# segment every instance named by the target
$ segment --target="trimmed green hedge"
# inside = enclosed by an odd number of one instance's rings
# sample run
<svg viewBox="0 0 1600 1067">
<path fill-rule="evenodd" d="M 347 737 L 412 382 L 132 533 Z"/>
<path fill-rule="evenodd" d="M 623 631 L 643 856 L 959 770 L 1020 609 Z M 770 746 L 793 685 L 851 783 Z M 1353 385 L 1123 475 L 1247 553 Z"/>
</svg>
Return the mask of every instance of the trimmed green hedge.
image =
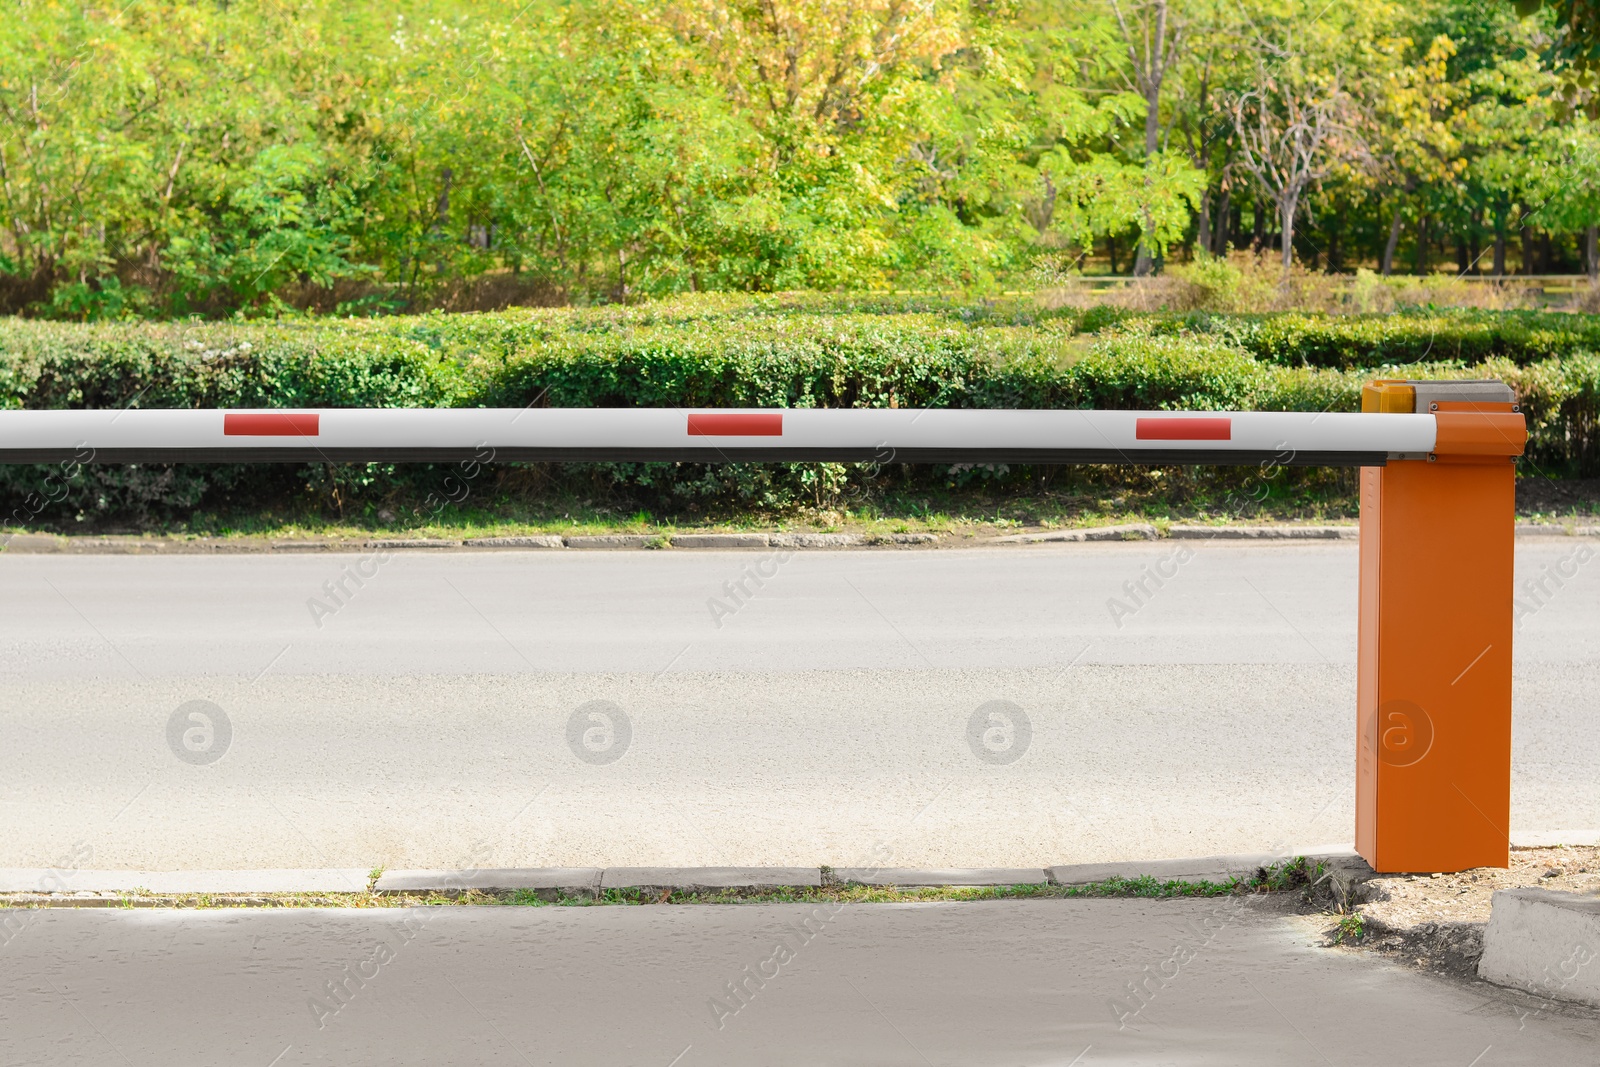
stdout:
<svg viewBox="0 0 1600 1067">
<path fill-rule="evenodd" d="M 1333 315 L 1309 313 L 1227 314 L 1209 312 L 1143 313 L 1102 306 L 1084 313 L 1076 320 L 1080 327 L 1105 332 L 1121 330 L 1164 336 L 1205 337 L 1246 352 L 1259 360 L 1277 365 L 1357 370 L 1418 363 L 1478 364 L 1499 358 L 1521 366 L 1555 357 L 1600 351 L 1600 316 L 1541 311 L 1410 310 L 1384 315 Z"/>
<path fill-rule="evenodd" d="M 1518 388 L 1534 431 L 1530 459 L 1544 470 L 1593 473 L 1600 469 L 1595 417 L 1600 405 L 1600 316 L 1536 313 L 1446 312 L 1378 317 L 1136 314 L 1107 309 L 1047 309 L 1025 299 L 971 304 L 934 298 L 711 297 L 623 309 L 521 310 L 492 314 L 269 323 L 82 325 L 0 319 L 0 407 L 599 406 L 840 406 L 1355 410 L 1362 382 L 1376 375 L 1417 377 L 1500 376 Z M 47 489 L 49 468 L 0 468 L 0 501 L 16 525 L 17 507 L 58 520 L 68 515 L 136 520 L 305 495 L 343 507 L 406 499 L 439 478 L 428 466 L 288 467 L 179 466 L 144 468 L 95 467 L 78 473 L 66 489 Z M 562 469 L 560 476 L 662 507 L 700 499 L 776 508 L 819 499 L 819 465 L 706 467 L 666 464 L 607 464 Z M 841 466 L 824 477 L 831 493 L 862 472 Z"/>
<path fill-rule="evenodd" d="M 1491 360 L 1506 360 L 1519 366 L 1570 355 L 1600 351 L 1600 316 L 1520 311 L 1516 312 L 1412 312 L 1383 316 L 1342 316 L 1287 314 L 1272 316 L 1201 317 L 1190 326 L 1195 332 L 1213 336 L 1246 350 L 1256 358 L 1286 366 L 1296 365 L 1359 370 L 1388 364 L 1433 363 L 1479 364 Z"/>
</svg>

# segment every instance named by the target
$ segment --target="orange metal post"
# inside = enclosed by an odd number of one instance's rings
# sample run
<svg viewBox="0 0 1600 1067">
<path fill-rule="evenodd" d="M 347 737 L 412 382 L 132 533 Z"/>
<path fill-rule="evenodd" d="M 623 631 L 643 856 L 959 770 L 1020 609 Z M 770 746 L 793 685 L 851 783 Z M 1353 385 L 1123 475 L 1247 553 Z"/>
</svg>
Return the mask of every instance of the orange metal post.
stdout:
<svg viewBox="0 0 1600 1067">
<path fill-rule="evenodd" d="M 1450 389 L 1463 383 L 1381 381 L 1364 390 L 1363 410 L 1433 412 L 1439 425 L 1435 453 L 1361 470 L 1356 849 L 1377 871 L 1451 871 L 1508 864 L 1513 606 L 1514 456 L 1521 454 L 1526 438 L 1524 418 L 1510 401 L 1433 399 L 1455 395 L 1484 396 L 1484 390 Z"/>
</svg>

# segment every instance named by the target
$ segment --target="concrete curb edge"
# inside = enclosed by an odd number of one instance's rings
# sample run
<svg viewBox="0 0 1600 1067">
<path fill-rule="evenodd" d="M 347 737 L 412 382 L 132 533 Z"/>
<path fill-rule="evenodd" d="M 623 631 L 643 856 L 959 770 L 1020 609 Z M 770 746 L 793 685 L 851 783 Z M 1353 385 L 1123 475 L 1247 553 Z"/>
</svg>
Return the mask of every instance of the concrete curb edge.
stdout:
<svg viewBox="0 0 1600 1067">
<path fill-rule="evenodd" d="M 1083 885 L 1116 877 L 1223 881 L 1230 877 L 1248 877 L 1258 868 L 1302 856 L 1332 866 L 1357 869 L 1365 865 L 1349 845 L 1326 844 L 1279 852 L 1054 865 L 1048 868 L 993 868 L 669 867 L 578 867 L 488 868 L 473 870 L 403 869 L 381 871 L 371 888 L 378 892 L 458 892 L 462 890 L 565 890 L 593 893 L 603 888 L 708 889 L 731 888 L 810 888 L 852 882 L 870 885 L 913 887 L 997 886 L 1034 884 Z M 143 890 L 158 895 L 366 892 L 374 868 L 155 871 L 52 868 L 0 868 L 0 896 L 65 897 Z M 1512 836 L 1512 849 L 1600 845 L 1600 829 L 1516 832 Z"/>
<path fill-rule="evenodd" d="M 202 538 L 187 542 L 135 536 L 72 536 L 34 533 L 0 534 L 0 552 L 22 555 L 67 554 L 160 554 L 164 555 L 354 553 L 430 551 L 581 550 L 747 550 L 935 547 L 952 544 L 971 547 L 1074 543 L 1145 542 L 1161 540 L 1213 540 L 1235 542 L 1357 541 L 1359 532 L 1355 525 L 1170 525 L 1164 533 L 1152 524 L 1137 523 L 1090 527 L 1033 530 L 999 536 L 963 538 L 932 532 L 880 534 L 844 533 L 779 533 L 775 532 L 654 534 L 528 535 L 453 539 L 429 538 L 381 538 L 362 540 L 307 540 L 246 541 Z M 1569 526 L 1535 523 L 1517 523 L 1517 537 L 1600 538 L 1600 526 Z"/>
</svg>

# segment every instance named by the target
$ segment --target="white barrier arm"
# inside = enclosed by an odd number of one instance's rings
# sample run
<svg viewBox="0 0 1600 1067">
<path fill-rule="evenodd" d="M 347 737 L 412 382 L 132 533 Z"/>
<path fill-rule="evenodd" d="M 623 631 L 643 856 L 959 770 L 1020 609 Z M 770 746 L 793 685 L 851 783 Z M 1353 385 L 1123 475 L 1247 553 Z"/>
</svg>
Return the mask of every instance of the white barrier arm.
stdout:
<svg viewBox="0 0 1600 1067">
<path fill-rule="evenodd" d="M 1421 458 L 1434 449 L 1436 425 L 1432 414 L 1058 410 L 888 409 L 395 409 L 291 410 L 0 410 L 0 463 L 78 462 L 379 462 L 476 460 L 523 461 L 817 461 L 1197 464 L 1382 465 L 1389 459 Z"/>
</svg>

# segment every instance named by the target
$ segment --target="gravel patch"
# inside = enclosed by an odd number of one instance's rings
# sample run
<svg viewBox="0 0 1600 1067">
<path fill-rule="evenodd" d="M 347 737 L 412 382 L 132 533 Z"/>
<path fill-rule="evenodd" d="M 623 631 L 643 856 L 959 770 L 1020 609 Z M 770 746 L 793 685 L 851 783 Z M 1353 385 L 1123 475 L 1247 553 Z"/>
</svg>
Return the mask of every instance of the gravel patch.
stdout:
<svg viewBox="0 0 1600 1067">
<path fill-rule="evenodd" d="M 1465 979 L 1475 979 L 1494 892 L 1498 890 L 1529 887 L 1600 895 L 1600 846 L 1559 846 L 1512 850 L 1509 869 L 1483 868 L 1451 874 L 1388 874 L 1371 876 L 1358 887 L 1360 934 L 1336 926 L 1325 931 L 1329 939 L 1393 958 L 1411 965 Z"/>
</svg>

